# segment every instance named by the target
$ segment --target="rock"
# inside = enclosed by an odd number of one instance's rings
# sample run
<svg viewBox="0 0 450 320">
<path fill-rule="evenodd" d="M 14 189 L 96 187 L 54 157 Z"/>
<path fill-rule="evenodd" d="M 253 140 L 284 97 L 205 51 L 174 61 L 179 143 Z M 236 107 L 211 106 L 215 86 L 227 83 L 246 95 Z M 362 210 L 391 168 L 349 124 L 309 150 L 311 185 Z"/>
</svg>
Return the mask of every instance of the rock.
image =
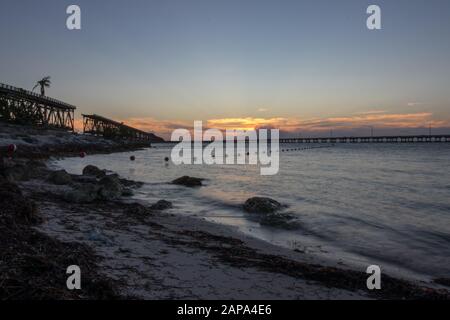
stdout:
<svg viewBox="0 0 450 320">
<path fill-rule="evenodd" d="M 63 197 L 66 201 L 74 203 L 90 203 L 98 199 L 98 197 L 99 187 L 95 185 L 91 184 L 83 184 L 85 185 L 80 185 L 76 187 L 76 188 L 65 193 Z"/>
<path fill-rule="evenodd" d="M 100 198 L 104 200 L 114 200 L 121 197 L 123 190 L 123 188 L 120 182 L 119 177 L 118 179 L 116 175 L 112 175 L 102 178 L 99 182 L 100 187 L 99 194 Z"/>
<path fill-rule="evenodd" d="M 105 170 L 102 170 L 97 167 L 92 165 L 87 165 L 83 170 L 83 175 L 92 176 L 94 176 L 98 178 L 101 178 L 106 176 L 106 174 Z"/>
<path fill-rule="evenodd" d="M 156 210 L 160 211 L 169 209 L 173 207 L 172 203 L 168 201 L 164 200 L 161 200 L 151 206 L 150 209 L 155 210 Z"/>
<path fill-rule="evenodd" d="M 247 200 L 244 205 L 244 210 L 250 213 L 273 213 L 283 208 L 283 206 L 278 202 L 274 200 L 269 198 L 259 197 L 255 197 Z"/>
<path fill-rule="evenodd" d="M 72 183 L 72 178 L 70 174 L 68 174 L 65 170 L 61 170 L 59 171 L 55 171 L 51 173 L 48 180 L 53 183 L 57 185 L 67 185 L 71 183 Z"/>
<path fill-rule="evenodd" d="M 134 195 L 134 193 L 132 189 L 128 188 L 123 188 L 122 192 L 122 196 L 126 197 L 130 197 Z"/>
<path fill-rule="evenodd" d="M 173 183 L 173 184 L 186 186 L 187 187 L 193 187 L 202 186 L 202 182 L 204 179 L 186 176 L 181 177 L 171 182 Z"/>
<path fill-rule="evenodd" d="M 82 176 L 75 176 L 71 179 L 73 180 L 80 183 L 85 183 L 96 184 L 98 181 L 96 177 L 94 176 L 86 176 L 80 175 Z"/>
</svg>

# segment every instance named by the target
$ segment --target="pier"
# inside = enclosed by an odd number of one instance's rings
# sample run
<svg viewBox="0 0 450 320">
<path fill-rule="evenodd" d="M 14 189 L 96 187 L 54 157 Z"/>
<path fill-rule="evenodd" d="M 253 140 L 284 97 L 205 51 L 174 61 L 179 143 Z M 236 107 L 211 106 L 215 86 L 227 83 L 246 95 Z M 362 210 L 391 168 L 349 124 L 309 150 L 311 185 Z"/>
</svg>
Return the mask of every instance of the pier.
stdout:
<svg viewBox="0 0 450 320">
<path fill-rule="evenodd" d="M 280 138 L 279 141 L 281 143 L 439 143 L 450 142 L 450 135 L 400 135 L 398 136 L 391 136 L 349 137 L 339 137 L 317 138 Z"/>
<path fill-rule="evenodd" d="M 91 115 L 83 115 L 83 131 L 85 134 L 89 134 L 98 136 L 102 136 L 106 138 L 115 139 L 121 139 L 139 141 L 151 141 L 155 137 L 153 134 L 128 126 L 123 123 L 118 122 L 95 114 Z"/>
<path fill-rule="evenodd" d="M 74 114 L 76 107 L 61 101 L 23 89 L 0 83 L 0 120 L 21 124 L 32 125 L 48 128 L 65 129 L 63 130 L 74 131 Z"/>
</svg>

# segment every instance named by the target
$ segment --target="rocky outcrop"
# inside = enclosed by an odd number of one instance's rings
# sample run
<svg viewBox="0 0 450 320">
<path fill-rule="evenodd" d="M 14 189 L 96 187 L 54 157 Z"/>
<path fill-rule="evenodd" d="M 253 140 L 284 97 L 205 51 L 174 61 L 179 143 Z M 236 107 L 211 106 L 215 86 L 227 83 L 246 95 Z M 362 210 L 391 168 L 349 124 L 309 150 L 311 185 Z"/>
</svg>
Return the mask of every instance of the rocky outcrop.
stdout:
<svg viewBox="0 0 450 320">
<path fill-rule="evenodd" d="M 72 181 L 74 181 L 73 185 L 73 189 L 66 192 L 63 197 L 67 202 L 82 203 L 89 203 L 98 200 L 109 201 L 116 200 L 122 197 L 128 197 L 133 196 L 133 190 L 129 187 L 125 187 L 127 180 L 118 178 L 120 177 L 114 173 L 103 177 L 99 180 L 94 176 L 89 175 L 85 176 L 71 176 Z M 99 172 L 94 170 L 93 169 L 90 173 Z"/>
<path fill-rule="evenodd" d="M 133 190 L 129 188 L 123 188 L 122 192 L 122 196 L 125 197 L 132 197 L 134 194 Z"/>
<path fill-rule="evenodd" d="M 186 186 L 187 187 L 197 187 L 202 186 L 202 182 L 204 179 L 186 176 L 182 176 L 184 177 L 181 177 L 172 181 L 173 184 Z"/>
<path fill-rule="evenodd" d="M 99 184 L 100 188 L 98 192 L 100 199 L 105 200 L 114 200 L 119 198 L 122 196 L 123 188 L 118 177 L 114 175 L 110 175 L 103 178 L 99 181 Z"/>
<path fill-rule="evenodd" d="M 277 201 L 270 198 L 260 197 L 255 197 L 247 200 L 243 206 L 244 210 L 249 213 L 258 214 L 253 218 L 262 225 L 279 228 L 287 229 L 289 230 L 298 229 L 300 225 L 295 215 L 287 212 L 279 212 L 288 206 L 283 205 Z"/>
<path fill-rule="evenodd" d="M 243 206 L 244 210 L 250 213 L 261 213 L 265 214 L 269 213 L 273 213 L 283 208 L 284 206 L 275 200 L 269 198 L 261 197 L 255 197 L 248 199 Z"/>
<path fill-rule="evenodd" d="M 173 207 L 172 203 L 168 201 L 164 200 L 161 200 L 151 206 L 150 209 L 160 211 L 169 209 Z"/>
<path fill-rule="evenodd" d="M 104 170 L 102 170 L 97 167 L 92 165 L 87 165 L 83 170 L 83 175 L 86 176 L 93 176 L 99 178 L 106 176 L 106 171 Z"/>
<path fill-rule="evenodd" d="M 67 185 L 72 183 L 72 178 L 70 174 L 69 174 L 64 170 L 58 170 L 60 171 L 55 171 L 50 174 L 48 180 L 53 183 L 57 185 Z"/>
<path fill-rule="evenodd" d="M 73 203 L 90 203 L 98 199 L 98 194 L 99 188 L 97 185 L 91 184 L 84 184 L 82 185 L 78 185 L 73 189 L 66 192 L 63 197 L 66 201 Z"/>
</svg>

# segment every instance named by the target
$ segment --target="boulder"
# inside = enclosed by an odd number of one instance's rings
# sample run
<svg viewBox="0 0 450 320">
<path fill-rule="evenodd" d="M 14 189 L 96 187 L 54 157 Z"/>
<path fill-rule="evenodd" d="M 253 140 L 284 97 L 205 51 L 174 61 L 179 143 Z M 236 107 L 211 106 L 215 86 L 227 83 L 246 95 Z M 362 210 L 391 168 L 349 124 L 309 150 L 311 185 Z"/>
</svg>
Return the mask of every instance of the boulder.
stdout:
<svg viewBox="0 0 450 320">
<path fill-rule="evenodd" d="M 48 179 L 51 182 L 57 185 L 67 185 L 71 183 L 72 183 L 72 178 L 70 174 L 68 174 L 65 170 L 61 170 L 59 171 L 55 171 L 51 173 Z"/>
<path fill-rule="evenodd" d="M 186 186 L 187 187 L 193 187 L 202 186 L 202 182 L 204 179 L 186 176 L 181 177 L 171 182 L 173 183 L 173 184 Z"/>
<path fill-rule="evenodd" d="M 99 186 L 100 186 L 99 192 L 98 192 L 101 199 L 106 200 L 114 200 L 119 198 L 122 196 L 123 188 L 120 182 L 119 178 L 118 177 L 114 175 L 109 175 L 111 176 L 106 176 L 102 178 L 99 182 Z"/>
<path fill-rule="evenodd" d="M 169 209 L 173 207 L 172 203 L 168 201 L 164 200 L 161 200 L 151 206 L 150 209 L 160 211 Z"/>
<path fill-rule="evenodd" d="M 66 192 L 63 197 L 67 201 L 73 203 L 90 203 L 98 199 L 98 197 L 99 187 L 95 185 L 91 184 L 84 184 L 76 187 L 72 190 Z"/>
<path fill-rule="evenodd" d="M 261 213 L 265 214 L 269 213 L 273 213 L 283 208 L 284 207 L 280 203 L 275 200 L 269 198 L 259 197 L 254 197 L 249 199 L 248 199 L 243 206 L 244 210 L 250 213 Z"/>
<path fill-rule="evenodd" d="M 122 196 L 126 197 L 130 197 L 134 195 L 134 193 L 132 189 L 128 188 L 123 188 L 122 192 Z"/>
<path fill-rule="evenodd" d="M 88 176 L 81 175 L 79 176 L 73 176 L 72 179 L 77 182 L 81 183 L 85 184 L 83 183 L 97 184 L 98 182 L 97 178 L 94 176 Z"/>
<path fill-rule="evenodd" d="M 87 165 L 83 170 L 83 175 L 89 176 L 93 176 L 99 178 L 105 177 L 106 175 L 106 174 L 105 170 L 102 170 L 97 167 L 92 165 Z"/>
</svg>

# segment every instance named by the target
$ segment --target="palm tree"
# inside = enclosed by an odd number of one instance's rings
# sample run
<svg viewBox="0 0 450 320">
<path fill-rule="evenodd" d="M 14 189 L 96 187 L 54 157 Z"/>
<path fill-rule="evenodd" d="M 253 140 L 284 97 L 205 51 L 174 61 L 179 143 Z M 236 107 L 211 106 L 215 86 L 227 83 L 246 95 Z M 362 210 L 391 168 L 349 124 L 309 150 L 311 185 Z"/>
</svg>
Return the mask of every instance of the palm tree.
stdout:
<svg viewBox="0 0 450 320">
<path fill-rule="evenodd" d="M 33 91 L 38 87 L 40 87 L 41 91 L 41 95 L 44 96 L 45 96 L 45 89 L 46 87 L 49 88 L 51 84 L 50 77 L 51 76 L 47 76 L 42 79 L 38 81 L 33 89 Z"/>
</svg>

